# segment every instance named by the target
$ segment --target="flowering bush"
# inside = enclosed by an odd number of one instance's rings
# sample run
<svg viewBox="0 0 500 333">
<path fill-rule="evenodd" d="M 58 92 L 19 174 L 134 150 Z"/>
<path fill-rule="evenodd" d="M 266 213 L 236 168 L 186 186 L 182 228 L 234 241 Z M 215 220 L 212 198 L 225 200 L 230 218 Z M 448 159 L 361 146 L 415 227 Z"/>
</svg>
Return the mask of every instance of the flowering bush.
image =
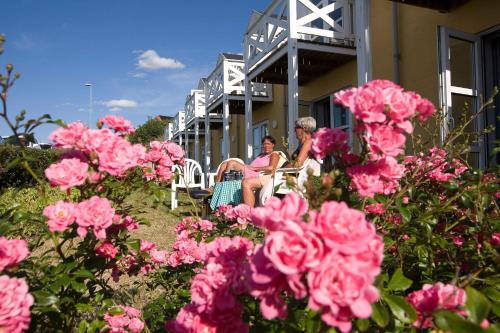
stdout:
<svg viewBox="0 0 500 333">
<path fill-rule="evenodd" d="M 121 117 L 108 116 L 101 119 L 95 131 L 78 122 L 57 129 L 50 137 L 64 151 L 60 161 L 46 169 L 47 180 L 66 194 L 65 198 L 46 206 L 41 217 L 1 214 L 13 220 L 30 218 L 46 222 L 39 242 L 27 244 L 7 236 L 10 226 L 0 219 L 0 332 L 47 331 L 78 332 L 136 332 L 165 329 L 170 332 L 347 332 L 418 332 L 426 330 L 453 332 L 498 332 L 500 311 L 498 264 L 499 239 L 498 174 L 474 170 L 460 154 L 436 147 L 430 149 L 414 145 L 415 156 L 404 156 L 405 145 L 416 124 L 424 122 L 436 112 L 429 101 L 388 81 L 376 80 L 359 87 L 336 93 L 336 102 L 349 108 L 357 122 L 355 132 L 362 149 L 356 154 L 348 149 L 346 133 L 333 129 L 320 129 L 314 136 L 312 151 L 318 158 L 335 158 L 334 169 L 322 175 L 319 181 L 311 176 L 305 185 L 306 191 L 289 194 L 282 199 L 271 198 L 265 206 L 253 210 L 244 205 L 220 207 L 210 221 L 191 216 L 182 219 L 175 229 L 176 239 L 168 252 L 145 240 L 132 240 L 129 232 L 139 227 L 140 221 L 123 199 L 135 188 L 168 182 L 172 177 L 172 167 L 183 164 L 184 154 L 182 148 L 171 142 L 152 141 L 149 148 L 128 142 L 127 136 L 134 131 L 132 125 Z M 141 311 L 126 305 L 114 305 L 110 279 L 118 281 L 124 276 L 149 274 L 148 287 L 162 286 L 163 293 Z M 7 76 L 2 78 L 2 101 L 6 99 L 13 69 L 9 66 Z M 46 116 L 26 124 L 39 124 L 52 121 Z M 25 120 L 22 114 L 16 124 Z"/>
</svg>

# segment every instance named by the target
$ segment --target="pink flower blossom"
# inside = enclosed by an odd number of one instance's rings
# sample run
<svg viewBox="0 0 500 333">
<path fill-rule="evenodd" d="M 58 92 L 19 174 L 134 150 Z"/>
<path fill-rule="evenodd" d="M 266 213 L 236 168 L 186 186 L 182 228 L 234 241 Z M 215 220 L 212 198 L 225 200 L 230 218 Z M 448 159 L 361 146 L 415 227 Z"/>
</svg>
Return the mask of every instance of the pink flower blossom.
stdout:
<svg viewBox="0 0 500 333">
<path fill-rule="evenodd" d="M 140 251 L 143 252 L 147 252 L 151 251 L 151 250 L 156 248 L 156 244 L 153 243 L 146 240 L 141 240 L 140 243 Z"/>
<path fill-rule="evenodd" d="M 33 297 L 28 292 L 28 286 L 24 279 L 12 278 L 5 275 L 0 276 L 0 332 L 19 333 L 24 332 L 29 328 L 30 320 L 30 307 L 33 305 L 34 301 Z"/>
<path fill-rule="evenodd" d="M 82 136 L 82 147 L 81 149 L 87 153 L 96 152 L 94 153 L 100 154 L 111 150 L 115 143 L 121 140 L 123 140 L 109 129 L 91 130 L 86 131 Z"/>
<path fill-rule="evenodd" d="M 344 254 L 351 255 L 366 251 L 366 247 L 361 244 L 367 245 L 372 238 L 375 237 L 375 229 L 373 225 L 365 220 L 365 216 L 362 212 L 348 207 L 344 202 L 329 201 L 324 203 L 321 207 L 320 211 L 311 215 L 311 219 L 316 232 L 323 237 L 325 243 L 329 248 L 334 249 Z"/>
<path fill-rule="evenodd" d="M 370 204 L 366 206 L 365 207 L 365 212 L 368 213 L 379 215 L 383 214 L 386 211 L 383 203 L 373 203 L 375 204 Z"/>
<path fill-rule="evenodd" d="M 313 142 L 311 150 L 314 155 L 316 159 L 322 159 L 329 155 L 338 156 L 347 153 L 349 149 L 349 147 L 347 143 L 348 137 L 347 133 L 346 133 L 340 129 L 324 128 L 319 128 L 314 134 Z"/>
<path fill-rule="evenodd" d="M 150 252 L 151 261 L 154 263 L 159 264 L 163 264 L 167 263 L 168 255 L 169 255 L 167 251 L 163 251 L 155 249 L 152 249 Z"/>
<path fill-rule="evenodd" d="M 382 90 L 375 87 L 364 87 L 366 86 L 356 89 L 356 95 L 354 96 L 353 103 L 351 110 L 354 115 L 357 119 L 367 123 L 383 122 L 386 120 L 386 116 L 384 112 L 385 108 L 384 101 L 384 97 L 382 93 Z"/>
<path fill-rule="evenodd" d="M 107 258 L 115 258 L 118 252 L 118 250 L 111 242 L 107 241 L 106 241 L 101 244 L 95 249 L 96 253 L 101 256 Z"/>
<path fill-rule="evenodd" d="M 121 132 L 125 134 L 131 134 L 135 132 L 135 130 L 131 122 L 125 119 L 124 117 L 111 115 L 107 115 L 99 120 L 101 122 L 108 125 L 108 127 L 118 132 Z"/>
<path fill-rule="evenodd" d="M 351 321 L 353 316 L 360 318 L 368 318 L 371 314 L 371 305 L 378 299 L 379 295 L 378 290 L 372 285 L 374 277 L 365 273 L 363 263 L 337 254 L 333 251 L 324 260 L 323 264 L 319 266 L 308 274 L 307 279 L 310 292 L 310 296 L 308 305 L 311 309 L 322 312 L 321 319 L 330 325 L 339 328 L 341 332 L 349 332 L 351 328 Z"/>
<path fill-rule="evenodd" d="M 391 156 L 394 157 L 403 153 L 403 149 L 406 139 L 406 137 L 397 129 L 391 126 L 387 125 L 369 124 L 371 125 L 367 125 L 367 141 L 372 158 L 377 159 L 377 157 Z"/>
<path fill-rule="evenodd" d="M 420 290 L 410 293 L 407 297 L 408 302 L 417 310 L 417 320 L 412 324 L 416 327 L 427 328 L 433 328 L 432 319 L 433 321 L 432 315 L 434 311 L 441 310 L 449 310 L 457 312 L 461 312 L 461 307 L 465 306 L 466 294 L 464 290 L 449 284 L 444 284 L 440 282 L 433 285 L 425 284 Z"/>
<path fill-rule="evenodd" d="M 363 197 L 369 197 L 373 198 L 376 193 L 383 193 L 384 189 L 384 184 L 380 177 L 379 171 L 378 167 L 374 164 L 370 164 L 366 165 L 358 165 L 347 168 L 347 173 L 351 178 L 351 182 L 350 187 L 355 190 L 357 190 L 358 194 Z"/>
<path fill-rule="evenodd" d="M 85 237 L 87 234 L 87 228 L 92 227 L 94 233 L 97 238 L 103 240 L 106 238 L 106 229 L 113 224 L 113 219 L 115 214 L 115 210 L 111 206 L 110 202 L 105 198 L 94 196 L 87 200 L 80 202 L 77 207 L 78 212 L 77 214 L 76 221 L 78 225 L 77 232 L 81 237 Z"/>
<path fill-rule="evenodd" d="M 425 98 L 421 98 L 421 99 L 417 101 L 417 105 L 416 107 L 418 114 L 418 119 L 422 122 L 426 121 L 426 120 L 436 112 L 436 109 L 433 104 L 429 100 Z"/>
<path fill-rule="evenodd" d="M 252 214 L 252 223 L 258 226 L 263 227 L 269 230 L 279 230 L 284 221 L 288 220 L 291 221 L 301 220 L 308 208 L 307 202 L 296 193 L 294 192 L 288 194 L 281 200 L 275 197 L 270 198 L 263 207 L 255 208 Z"/>
<path fill-rule="evenodd" d="M 88 174 L 88 164 L 82 162 L 76 158 L 72 158 L 70 159 L 65 159 L 58 163 L 52 164 L 45 170 L 45 174 L 47 178 L 50 182 L 52 186 L 59 186 L 62 192 L 72 187 L 77 186 L 84 184 Z"/>
<path fill-rule="evenodd" d="M 241 225 L 246 226 L 251 220 L 252 207 L 249 206 L 245 204 L 239 204 L 233 208 L 233 212 L 235 216 L 237 223 Z"/>
<path fill-rule="evenodd" d="M 497 233 L 493 233 L 491 237 L 490 244 L 495 247 L 496 247 L 500 245 L 500 232 L 495 232 Z"/>
<path fill-rule="evenodd" d="M 8 239 L 0 235 L 0 273 L 6 268 L 14 267 L 31 254 L 28 249 L 26 241 L 17 239 L 8 240 Z"/>
<path fill-rule="evenodd" d="M 47 223 L 50 231 L 55 232 L 57 231 L 62 232 L 68 229 L 70 225 L 74 224 L 76 217 L 76 205 L 70 202 L 66 202 L 61 200 L 56 203 L 57 204 L 47 206 L 44 210 L 42 214 L 48 218 Z"/>
<path fill-rule="evenodd" d="M 103 172 L 108 172 L 110 175 L 118 177 L 124 176 L 126 171 L 139 165 L 145 154 L 145 148 L 140 144 L 133 145 L 123 139 L 121 139 L 116 141 L 111 149 L 98 153 L 99 161 L 99 170 Z"/>
<path fill-rule="evenodd" d="M 71 148 L 76 145 L 78 145 L 81 139 L 83 134 L 87 131 L 87 127 L 83 123 L 79 122 L 74 122 L 68 124 L 66 128 L 59 128 L 54 131 L 49 135 L 49 139 L 55 142 L 56 147 L 65 148 Z"/>
<path fill-rule="evenodd" d="M 172 161 L 177 162 L 181 165 L 183 165 L 184 157 L 184 151 L 181 146 L 173 142 L 169 141 L 165 141 L 163 144 L 169 155 Z"/>
<path fill-rule="evenodd" d="M 133 333 L 141 333 L 144 328 L 144 322 L 137 318 L 134 318 L 130 320 L 128 327 L 129 331 Z"/>
</svg>

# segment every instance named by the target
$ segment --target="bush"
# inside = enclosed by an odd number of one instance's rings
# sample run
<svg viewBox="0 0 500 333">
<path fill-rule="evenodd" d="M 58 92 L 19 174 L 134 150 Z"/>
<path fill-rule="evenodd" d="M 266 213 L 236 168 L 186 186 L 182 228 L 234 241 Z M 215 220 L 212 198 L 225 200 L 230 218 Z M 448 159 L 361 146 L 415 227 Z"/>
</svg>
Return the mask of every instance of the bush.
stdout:
<svg viewBox="0 0 500 333">
<path fill-rule="evenodd" d="M 133 143 L 140 143 L 144 145 L 148 145 L 152 141 L 163 141 L 163 137 L 165 129 L 168 123 L 167 121 L 155 119 L 151 119 L 136 129 L 135 133 L 129 136 L 129 140 Z"/>
<path fill-rule="evenodd" d="M 24 151 L 26 158 L 32 170 L 40 179 L 45 179 L 44 170 L 51 164 L 58 160 L 61 152 L 56 150 L 44 150 L 25 148 L 9 145 L 0 146 L 0 191 L 10 187 L 31 187 L 38 184 L 37 183 L 33 176 L 24 168 L 19 164 L 14 162 L 21 160 L 23 156 L 22 152 Z"/>
</svg>

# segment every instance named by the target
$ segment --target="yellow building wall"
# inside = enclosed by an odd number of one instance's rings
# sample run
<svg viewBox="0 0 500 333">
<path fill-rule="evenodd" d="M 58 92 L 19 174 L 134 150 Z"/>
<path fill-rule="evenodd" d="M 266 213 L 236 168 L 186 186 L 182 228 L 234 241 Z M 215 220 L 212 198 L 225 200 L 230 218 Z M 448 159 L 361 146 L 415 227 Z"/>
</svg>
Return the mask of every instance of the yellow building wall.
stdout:
<svg viewBox="0 0 500 333">
<path fill-rule="evenodd" d="M 299 88 L 299 99 L 307 101 L 315 101 L 324 97 L 331 95 L 332 93 L 348 87 L 357 86 L 357 62 L 353 60 L 345 64 L 328 72 L 314 80 Z"/>
<path fill-rule="evenodd" d="M 266 121 L 268 122 L 268 128 L 269 134 L 275 138 L 277 143 L 274 150 L 286 151 L 286 150 L 283 144 L 283 138 L 287 138 L 286 128 L 285 97 L 287 93 L 287 86 L 285 85 L 273 84 L 273 98 L 272 102 L 267 103 L 257 106 L 253 104 L 252 123 L 254 125 Z M 244 133 L 243 131 L 241 140 L 244 140 Z M 273 123 L 277 126 L 273 129 Z"/>
<path fill-rule="evenodd" d="M 500 0 L 472 0 L 450 12 L 441 12 L 425 8 L 398 3 L 400 63 L 400 84 L 406 89 L 415 91 L 432 101 L 438 108 L 439 92 L 438 69 L 438 26 L 443 26 L 470 33 L 476 34 L 500 24 Z M 392 14 L 392 2 L 388 1 L 372 0 L 372 14 L 371 19 L 373 79 L 393 79 Z"/>
<path fill-rule="evenodd" d="M 217 128 L 219 129 L 211 129 L 210 132 L 210 144 L 211 160 L 211 164 L 210 168 L 211 170 L 215 170 L 220 163 L 222 162 L 221 158 L 220 141 L 221 140 L 223 135 L 222 132 L 222 128 Z"/>
</svg>

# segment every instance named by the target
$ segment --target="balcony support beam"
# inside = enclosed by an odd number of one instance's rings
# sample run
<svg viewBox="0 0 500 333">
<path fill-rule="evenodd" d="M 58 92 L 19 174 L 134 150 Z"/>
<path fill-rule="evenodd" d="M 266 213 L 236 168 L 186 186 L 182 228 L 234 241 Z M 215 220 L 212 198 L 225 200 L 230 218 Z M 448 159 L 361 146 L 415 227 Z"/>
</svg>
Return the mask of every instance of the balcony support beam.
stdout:
<svg viewBox="0 0 500 333">
<path fill-rule="evenodd" d="M 186 158 L 190 158 L 189 153 L 189 141 L 188 130 L 187 125 L 184 131 L 185 140 L 184 142 L 185 150 L 185 154 Z"/>
<path fill-rule="evenodd" d="M 211 143 L 210 122 L 210 114 L 206 110 L 205 119 L 205 165 L 204 163 L 205 171 L 205 176 L 207 177 L 206 182 L 207 185 L 208 183 L 208 172 L 210 171 L 211 157 Z"/>
<path fill-rule="evenodd" d="M 196 117 L 194 127 L 195 125 L 195 138 L 194 155 L 194 159 L 198 162 L 200 161 L 199 156 L 200 151 L 199 146 L 199 119 L 197 118 Z"/>
<path fill-rule="evenodd" d="M 230 150 L 229 129 L 229 101 L 228 94 L 224 94 L 223 97 L 223 150 L 222 154 L 223 160 L 224 160 L 228 159 L 230 155 Z"/>
<path fill-rule="evenodd" d="M 358 81 L 358 85 L 362 85 L 372 79 L 372 66 L 371 45 L 370 36 L 371 38 L 370 24 L 371 0 L 355 0 L 355 18 L 356 20 L 355 25 L 357 60 Z"/>
<path fill-rule="evenodd" d="M 290 38 L 287 45 L 288 49 L 288 148 L 289 152 L 294 151 L 298 146 L 297 137 L 296 139 L 294 125 L 295 127 L 295 122 L 298 117 L 299 96 L 298 93 L 299 86 L 298 85 L 298 50 L 297 39 L 293 38 Z"/>
<path fill-rule="evenodd" d="M 245 76 L 245 161 L 248 165 L 253 157 L 253 143 L 252 112 L 252 88 L 250 78 L 247 76 Z"/>
</svg>

